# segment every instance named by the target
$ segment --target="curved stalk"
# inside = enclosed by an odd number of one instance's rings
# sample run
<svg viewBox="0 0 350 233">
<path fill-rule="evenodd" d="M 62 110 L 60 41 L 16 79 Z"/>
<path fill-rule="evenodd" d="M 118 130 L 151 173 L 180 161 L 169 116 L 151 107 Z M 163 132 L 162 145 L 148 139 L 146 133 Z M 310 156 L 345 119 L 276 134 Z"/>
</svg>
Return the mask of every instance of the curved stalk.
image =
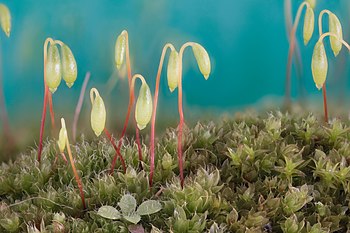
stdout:
<svg viewBox="0 0 350 233">
<path fill-rule="evenodd" d="M 154 148 L 155 142 L 154 144 L 155 138 L 155 123 L 156 119 L 157 107 L 159 91 L 160 79 L 163 65 L 165 56 L 168 49 L 169 47 L 172 51 L 175 50 L 175 49 L 173 45 L 169 43 L 167 43 L 163 48 L 160 60 L 156 78 L 156 83 L 154 96 L 153 107 L 153 112 L 151 122 L 151 126 L 150 147 L 150 172 L 149 181 L 150 187 L 152 187 L 154 168 L 154 163 L 155 157 Z"/>
<path fill-rule="evenodd" d="M 128 122 L 133 104 L 134 102 L 134 87 L 135 81 L 138 77 L 140 79 L 142 83 L 144 83 L 146 82 L 143 76 L 139 74 L 135 74 L 130 81 L 129 100 L 127 116 L 125 122 L 122 134 L 119 141 L 118 142 L 117 152 L 112 161 L 112 163 L 110 173 L 113 174 L 116 162 L 118 156 L 119 154 L 121 158 L 120 152 L 120 149 L 122 142 L 123 137 L 125 133 Z M 138 129 L 136 125 L 136 121 L 134 118 L 136 130 L 137 129 Z M 138 144 L 139 148 L 139 153 L 141 145 Z M 139 157 L 141 160 L 143 159 Z"/>
<path fill-rule="evenodd" d="M 293 26 L 289 33 L 290 41 L 290 43 L 288 52 L 287 65 L 286 74 L 285 93 L 285 101 L 287 106 L 289 106 L 291 99 L 291 72 L 292 60 L 295 49 L 296 44 L 295 40 L 295 36 L 297 28 L 298 27 L 302 11 L 305 6 L 310 7 L 308 2 L 303 2 L 299 7 L 297 12 Z"/>
<path fill-rule="evenodd" d="M 46 65 L 47 53 L 47 49 L 48 43 L 54 43 L 53 39 L 51 38 L 47 38 L 45 41 L 43 49 L 44 51 L 44 95 L 43 108 L 41 120 L 40 133 L 39 138 L 38 155 L 38 159 L 39 163 L 41 160 L 41 156 L 43 145 L 43 139 L 44 129 L 46 117 L 46 111 L 49 94 L 49 89 L 47 85 L 46 84 Z M 54 108 L 52 108 L 52 102 L 51 100 L 50 110 Z M 53 116 L 51 119 L 54 118 Z M 53 114 L 53 109 L 52 111 Z"/>
<path fill-rule="evenodd" d="M 90 77 L 90 72 L 87 72 L 85 76 L 84 80 L 79 97 L 79 98 L 75 111 L 73 123 L 72 130 L 73 138 L 74 142 L 76 141 L 76 137 L 77 127 L 78 121 L 82 106 L 85 93 L 87 85 L 89 81 Z"/>
<path fill-rule="evenodd" d="M 322 23 L 323 15 L 325 14 L 329 15 L 332 14 L 330 11 L 325 9 L 326 10 L 322 10 L 319 15 L 318 20 L 319 35 L 320 37 L 323 33 L 322 28 Z"/>
<path fill-rule="evenodd" d="M 180 60 L 179 67 L 178 88 L 178 107 L 179 115 L 180 121 L 179 119 L 178 134 L 178 148 L 177 146 L 178 152 L 178 160 L 180 175 L 180 179 L 181 185 L 183 188 L 184 182 L 183 165 L 183 161 L 182 157 L 183 153 L 182 148 L 182 142 L 184 119 L 183 107 L 182 94 L 182 62 L 183 54 L 186 48 L 193 45 L 195 43 L 191 42 L 187 42 L 180 48 L 179 55 L 179 62 Z"/>
</svg>

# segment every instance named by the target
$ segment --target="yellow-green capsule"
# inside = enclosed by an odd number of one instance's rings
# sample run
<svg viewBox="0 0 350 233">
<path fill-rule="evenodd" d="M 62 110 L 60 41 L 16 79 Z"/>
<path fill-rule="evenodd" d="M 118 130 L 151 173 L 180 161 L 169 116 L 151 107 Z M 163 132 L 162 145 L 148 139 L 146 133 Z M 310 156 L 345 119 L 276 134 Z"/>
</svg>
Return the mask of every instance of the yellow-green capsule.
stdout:
<svg viewBox="0 0 350 233">
<path fill-rule="evenodd" d="M 171 51 L 169 58 L 167 69 L 167 75 L 168 85 L 171 92 L 172 92 L 176 89 L 178 85 L 179 67 L 179 55 L 178 53 L 175 49 Z"/>
<path fill-rule="evenodd" d="M 319 89 L 321 89 L 323 85 L 326 80 L 328 68 L 328 64 L 327 57 L 323 42 L 322 41 L 318 41 L 315 46 L 314 49 L 312 57 L 312 63 L 311 65 L 313 78 L 316 86 Z"/>
<path fill-rule="evenodd" d="M 63 79 L 65 80 L 66 84 L 69 88 L 73 86 L 74 82 L 76 81 L 77 75 L 77 66 L 76 61 L 72 52 L 68 46 L 64 44 L 61 47 L 62 63 Z"/>
<path fill-rule="evenodd" d="M 90 91 L 90 97 L 92 105 L 91 118 L 91 126 L 96 136 L 99 136 L 104 129 L 105 128 L 106 116 L 106 111 L 103 99 L 101 97 L 99 94 L 98 90 L 96 88 L 92 88 Z"/>
<path fill-rule="evenodd" d="M 341 41 L 343 38 L 342 27 L 340 22 L 338 18 L 335 14 L 331 13 L 329 15 L 329 32 L 335 34 Z M 342 43 L 336 38 L 332 36 L 330 38 L 330 42 L 332 50 L 335 56 L 337 56 L 339 53 L 342 47 Z"/>
<path fill-rule="evenodd" d="M 11 36 L 10 35 L 11 29 L 11 15 L 9 10 L 7 6 L 3 4 L 0 4 L 0 22 L 2 30 L 3 30 L 7 37 Z"/>
<path fill-rule="evenodd" d="M 303 36 L 304 40 L 304 44 L 307 45 L 313 34 L 314 28 L 314 12 L 311 7 L 307 7 L 304 20 Z"/>
<path fill-rule="evenodd" d="M 66 145 L 67 137 L 67 132 L 64 118 L 61 118 L 61 128 L 59 134 L 59 138 L 57 142 L 59 149 L 61 153 L 64 151 Z"/>
<path fill-rule="evenodd" d="M 46 69 L 46 83 L 48 86 L 51 92 L 54 93 L 59 85 L 61 81 L 61 76 L 62 76 L 61 72 L 62 66 L 61 68 L 61 63 L 60 56 L 58 48 L 56 44 L 50 44 L 48 50 L 47 55 L 46 66 L 45 71 Z"/>
<path fill-rule="evenodd" d="M 307 1 L 310 5 L 310 7 L 314 9 L 316 5 L 316 0 L 306 0 L 306 3 Z"/>
<path fill-rule="evenodd" d="M 115 46 L 115 63 L 118 70 L 120 70 L 121 66 L 123 63 L 126 50 L 126 33 L 128 33 L 124 30 L 117 38 Z"/>
<path fill-rule="evenodd" d="M 194 44 L 192 47 L 193 52 L 197 61 L 198 66 L 205 79 L 208 79 L 211 69 L 210 59 L 208 54 L 206 50 L 200 44 L 196 43 L 194 43 Z"/>
<path fill-rule="evenodd" d="M 153 106 L 151 92 L 147 83 L 142 83 L 136 104 L 135 113 L 135 117 L 138 128 L 141 130 L 145 128 L 151 119 Z"/>
</svg>

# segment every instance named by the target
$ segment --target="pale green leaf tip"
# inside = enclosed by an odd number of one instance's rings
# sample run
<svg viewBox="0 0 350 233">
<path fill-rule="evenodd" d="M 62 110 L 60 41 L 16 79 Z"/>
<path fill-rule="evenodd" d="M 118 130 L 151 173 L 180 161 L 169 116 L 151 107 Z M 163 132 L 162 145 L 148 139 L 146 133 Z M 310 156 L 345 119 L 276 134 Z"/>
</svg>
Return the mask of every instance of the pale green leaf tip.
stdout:
<svg viewBox="0 0 350 233">
<path fill-rule="evenodd" d="M 74 81 L 73 83 L 70 83 L 66 82 L 66 85 L 70 88 L 74 85 Z"/>
<path fill-rule="evenodd" d="M 53 94 L 56 92 L 57 88 L 49 88 L 50 92 Z"/>
</svg>

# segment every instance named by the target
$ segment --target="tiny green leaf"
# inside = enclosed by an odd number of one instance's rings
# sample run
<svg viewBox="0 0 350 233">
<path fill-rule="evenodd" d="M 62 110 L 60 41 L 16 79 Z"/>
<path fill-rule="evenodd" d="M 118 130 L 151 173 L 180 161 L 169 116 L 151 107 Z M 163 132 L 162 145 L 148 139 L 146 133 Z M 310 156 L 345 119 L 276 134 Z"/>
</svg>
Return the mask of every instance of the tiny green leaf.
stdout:
<svg viewBox="0 0 350 233">
<path fill-rule="evenodd" d="M 91 126 L 97 137 L 98 136 L 99 136 L 104 129 L 105 128 L 106 116 L 106 111 L 103 99 L 101 98 L 97 89 L 96 88 L 92 88 L 90 92 L 90 97 L 92 105 L 91 118 Z M 95 93 L 95 97 L 94 99 L 94 95 Z"/>
<path fill-rule="evenodd" d="M 304 20 L 303 36 L 304 40 L 304 44 L 307 45 L 313 34 L 314 28 L 314 12 L 311 7 L 307 7 Z"/>
<path fill-rule="evenodd" d="M 172 92 L 176 89 L 178 85 L 179 69 L 179 57 L 178 53 L 175 49 L 171 51 L 169 58 L 167 69 L 167 75 L 168 85 L 171 92 Z"/>
<path fill-rule="evenodd" d="M 331 13 L 329 15 L 329 31 L 334 34 L 338 37 L 338 39 L 334 37 L 332 35 L 330 38 L 331 47 L 334 54 L 336 56 L 338 55 L 342 47 L 342 43 L 337 39 L 343 40 L 342 28 L 341 24 L 339 20 L 335 14 Z"/>
<path fill-rule="evenodd" d="M 148 215 L 153 214 L 161 210 L 162 208 L 162 206 L 159 201 L 152 200 L 148 200 L 144 202 L 138 207 L 138 208 L 136 212 L 140 215 Z"/>
<path fill-rule="evenodd" d="M 134 224 L 136 224 L 141 220 L 141 216 L 136 213 L 131 213 L 129 214 L 123 215 L 123 218 L 128 221 Z"/>
<path fill-rule="evenodd" d="M 137 205 L 136 200 L 133 196 L 129 194 L 124 194 L 118 203 L 119 208 L 120 207 L 123 214 L 123 215 L 127 215 L 135 212 L 136 207 Z"/>
<path fill-rule="evenodd" d="M 151 92 L 147 83 L 142 83 L 139 93 L 139 95 L 136 104 L 135 113 L 135 117 L 137 124 L 138 128 L 141 130 L 145 128 L 151 119 L 153 108 L 152 97 Z"/>
<path fill-rule="evenodd" d="M 107 206 L 104 206 L 100 207 L 97 214 L 105 218 L 113 220 L 116 220 L 121 218 L 121 215 L 119 211 L 115 208 L 111 206 L 105 205 Z"/>
<path fill-rule="evenodd" d="M 54 93 L 59 85 L 61 81 L 61 68 L 62 70 L 60 56 L 58 48 L 56 44 L 50 44 L 48 50 L 45 71 L 46 69 L 46 83 L 52 93 Z"/>
<path fill-rule="evenodd" d="M 197 61 L 198 66 L 205 79 L 208 79 L 211 69 L 211 65 L 209 56 L 206 50 L 200 44 L 196 43 L 194 43 L 194 45 L 192 47 L 193 52 L 195 57 Z"/>
<path fill-rule="evenodd" d="M 311 65 L 313 78 L 316 86 L 319 89 L 321 89 L 323 85 L 326 80 L 328 69 L 328 64 L 327 57 L 323 42 L 322 41 L 318 41 L 315 46 L 312 57 L 312 63 Z"/>
<path fill-rule="evenodd" d="M 11 36 L 10 35 L 11 29 L 11 15 L 9 10 L 7 6 L 3 4 L 0 4 L 0 22 L 2 30 L 3 30 L 7 37 Z"/>
<path fill-rule="evenodd" d="M 115 46 L 115 61 L 117 69 L 120 70 L 120 68 L 123 63 L 126 50 L 126 33 L 128 33 L 124 30 L 117 38 Z"/>
<path fill-rule="evenodd" d="M 57 142 L 59 149 L 61 153 L 64 151 L 66 144 L 67 138 L 67 134 L 65 122 L 64 118 L 61 118 L 61 128 L 59 134 L 59 138 Z"/>
<path fill-rule="evenodd" d="M 61 47 L 62 58 L 62 62 L 63 78 L 69 88 L 73 86 L 74 82 L 76 81 L 77 75 L 77 66 L 76 61 L 72 52 L 68 46 L 64 44 Z"/>
</svg>

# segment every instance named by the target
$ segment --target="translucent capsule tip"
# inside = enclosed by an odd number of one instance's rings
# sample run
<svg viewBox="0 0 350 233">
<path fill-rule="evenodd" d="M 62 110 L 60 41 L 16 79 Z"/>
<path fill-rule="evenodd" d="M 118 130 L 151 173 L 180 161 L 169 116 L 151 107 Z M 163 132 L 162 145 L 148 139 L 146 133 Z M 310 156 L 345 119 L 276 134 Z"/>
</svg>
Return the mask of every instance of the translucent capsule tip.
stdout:
<svg viewBox="0 0 350 233">
<path fill-rule="evenodd" d="M 50 92 L 53 94 L 56 92 L 57 88 L 49 88 Z"/>
<path fill-rule="evenodd" d="M 70 83 L 66 82 L 66 84 L 70 89 L 74 84 L 75 83 Z"/>
</svg>

